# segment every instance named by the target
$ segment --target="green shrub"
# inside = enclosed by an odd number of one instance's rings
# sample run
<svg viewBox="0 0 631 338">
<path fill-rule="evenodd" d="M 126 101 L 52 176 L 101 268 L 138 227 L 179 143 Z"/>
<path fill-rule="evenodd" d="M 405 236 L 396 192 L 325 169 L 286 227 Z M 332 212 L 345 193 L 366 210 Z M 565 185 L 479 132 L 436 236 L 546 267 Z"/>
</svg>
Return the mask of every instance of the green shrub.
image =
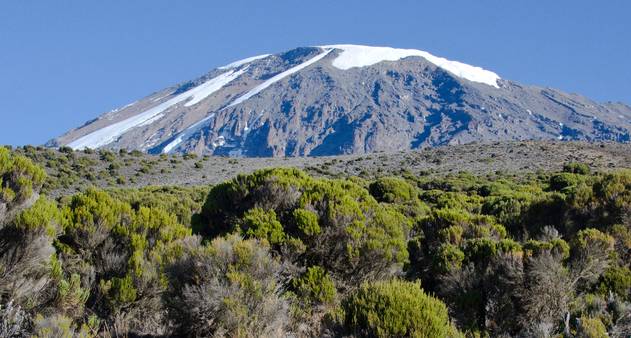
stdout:
<svg viewBox="0 0 631 338">
<path fill-rule="evenodd" d="M 602 276 L 600 281 L 599 290 L 602 294 L 607 295 L 609 291 L 613 292 L 624 300 L 628 300 L 631 294 L 631 270 L 627 267 L 612 266 L 608 269 L 605 272 Z"/>
<path fill-rule="evenodd" d="M 203 203 L 204 199 L 208 193 L 208 187 L 173 187 L 169 186 L 155 187 L 150 186 L 137 189 L 116 189 L 108 190 L 109 194 L 116 199 L 127 203 L 137 209 L 144 207 L 155 209 L 160 209 L 177 216 L 178 222 L 185 225 L 190 225 L 193 215 L 199 212 Z M 133 183 L 131 179 L 128 182 Z"/>
<path fill-rule="evenodd" d="M 190 229 L 178 223 L 176 216 L 162 209 L 135 205 L 136 209 L 126 202 L 117 199 L 105 192 L 94 189 L 89 189 L 84 193 L 76 195 L 64 201 L 63 216 L 64 232 L 58 239 L 56 245 L 67 274 L 76 273 L 81 274 L 81 279 L 91 283 L 89 289 L 94 292 L 86 306 L 106 321 L 123 320 L 129 331 L 156 334 L 165 328 L 166 313 L 161 298 L 168 285 L 167 279 L 164 269 L 166 264 L 176 258 L 182 250 L 182 242 L 191 235 Z M 119 317 L 121 313 L 125 314 L 124 318 Z"/>
<path fill-rule="evenodd" d="M 188 247 L 179 258 L 169 268 L 173 301 L 173 313 L 179 327 L 179 331 L 187 336 L 208 337 L 212 336 L 251 337 L 284 336 L 284 331 L 287 324 L 288 307 L 286 301 L 279 293 L 278 277 L 282 272 L 280 263 L 272 257 L 266 244 L 253 239 L 245 240 L 236 235 L 230 235 L 224 238 L 216 238 L 207 247 L 197 246 Z"/>
<path fill-rule="evenodd" d="M 59 276 L 59 266 L 53 245 L 53 241 L 60 231 L 60 214 L 53 203 L 41 196 L 31 207 L 19 212 L 17 216 L 6 224 L 0 224 L 0 293 L 1 297 L 0 302 L 13 301 L 18 305 L 28 310 L 39 307 L 49 300 L 49 294 L 46 287 L 52 283 L 51 279 Z"/>
<path fill-rule="evenodd" d="M 56 204 L 44 197 L 40 197 L 34 204 L 33 206 L 19 213 L 13 221 L 15 227 L 24 231 L 39 231 L 39 229 L 43 229 L 49 237 L 55 238 L 61 229 L 60 228 L 62 221 L 61 213 Z"/>
<path fill-rule="evenodd" d="M 241 175 L 231 181 L 216 186 L 211 189 L 202 211 L 201 224 L 195 227 L 209 238 L 234 231 L 235 224 L 261 224 L 265 227 L 241 227 L 242 234 L 267 239 L 279 243 L 284 239 L 289 246 L 304 248 L 308 265 L 322 266 L 334 275 L 339 274 L 351 278 L 364 279 L 387 273 L 396 267 L 400 267 L 408 260 L 406 238 L 411 222 L 392 206 L 380 204 L 362 186 L 347 180 L 314 179 L 298 169 L 266 169 L 247 175 Z"/>
<path fill-rule="evenodd" d="M 614 241 L 613 237 L 596 229 L 590 229 L 583 229 L 578 233 L 573 246 L 579 250 L 592 250 L 595 248 L 601 249 L 604 251 L 609 251 L 613 249 L 614 245 Z"/>
<path fill-rule="evenodd" d="M 524 253 L 528 257 L 539 255 L 543 253 L 550 253 L 563 259 L 568 259 L 570 252 L 570 248 L 569 244 L 565 241 L 561 239 L 555 239 L 548 242 L 544 241 L 532 240 L 527 241 L 523 246 Z"/>
<path fill-rule="evenodd" d="M 127 181 L 125 177 L 121 175 L 122 176 L 118 176 L 116 181 L 118 185 L 123 185 L 127 183 Z"/>
<path fill-rule="evenodd" d="M 13 154 L 4 147 L 0 147 L 0 203 L 7 203 L 11 206 L 25 201 L 42 188 L 46 175 L 43 169 L 35 164 L 29 159 L 23 156 Z"/>
<path fill-rule="evenodd" d="M 465 241 L 465 249 L 464 251 L 467 261 L 480 262 L 488 261 L 496 255 L 498 251 L 496 242 L 490 239 L 486 238 L 476 238 Z"/>
<path fill-rule="evenodd" d="M 57 309 L 61 310 L 64 314 L 71 314 L 75 317 L 83 316 L 84 306 L 89 296 L 90 292 L 81 286 L 81 277 L 77 274 L 72 274 L 69 280 L 63 279 L 59 282 L 55 301 Z"/>
<path fill-rule="evenodd" d="M 71 154 L 74 152 L 72 148 L 67 146 L 63 146 L 59 147 L 58 151 L 62 153 Z"/>
<path fill-rule="evenodd" d="M 417 195 L 416 189 L 403 179 L 392 177 L 383 177 L 385 178 L 380 178 L 376 181 L 370 184 L 369 189 L 370 193 L 377 201 L 389 203 L 402 203 L 416 199 Z"/>
<path fill-rule="evenodd" d="M 342 303 L 345 327 L 350 332 L 363 337 L 449 337 L 457 335 L 450 323 L 446 306 L 439 300 L 424 293 L 419 284 L 396 280 L 382 281 L 362 285 L 359 289 Z"/>
<path fill-rule="evenodd" d="M 308 236 L 317 235 L 322 231 L 318 223 L 318 215 L 311 211 L 303 209 L 298 208 L 293 211 L 293 215 L 294 221 L 299 231 L 303 233 Z"/>
<path fill-rule="evenodd" d="M 183 155 L 183 159 L 185 160 L 196 159 L 198 158 L 197 154 L 193 153 L 186 153 Z"/>
<path fill-rule="evenodd" d="M 579 321 L 580 323 L 577 331 L 577 337 L 586 338 L 605 338 L 609 337 L 607 330 L 605 326 L 600 319 L 596 318 L 585 317 L 581 317 Z"/>
<path fill-rule="evenodd" d="M 448 272 L 453 270 L 460 269 L 465 258 L 465 254 L 457 246 L 450 244 L 446 243 L 441 245 L 437 251 L 434 259 L 437 271 L 444 273 Z"/>
<path fill-rule="evenodd" d="M 110 174 L 114 174 L 115 172 L 121 168 L 121 166 L 119 162 L 112 162 L 108 167 L 108 172 L 109 170 Z"/>
<path fill-rule="evenodd" d="M 590 173 L 590 169 L 588 165 L 583 163 L 573 162 L 569 163 L 568 163 L 563 166 L 563 172 L 570 173 L 585 175 L 591 174 Z"/>
<path fill-rule="evenodd" d="M 109 162 L 113 162 L 116 160 L 116 156 L 112 151 L 100 149 L 99 152 L 100 159 L 103 161 Z"/>
<path fill-rule="evenodd" d="M 120 311 L 123 306 L 128 306 L 137 299 L 137 293 L 132 276 L 128 275 L 122 278 L 115 277 L 110 280 L 101 280 L 99 287 L 101 293 L 108 296 L 108 300 L 113 311 Z"/>
<path fill-rule="evenodd" d="M 286 236 L 283 230 L 283 225 L 276 219 L 276 213 L 272 210 L 266 211 L 260 208 L 254 208 L 249 210 L 244 214 L 242 222 L 242 230 L 246 235 L 261 239 L 266 239 L 272 244 L 280 244 L 285 240 Z"/>
<path fill-rule="evenodd" d="M 333 281 L 326 271 L 322 267 L 316 266 L 308 268 L 306 272 L 300 277 L 293 280 L 292 285 L 298 295 L 303 299 L 308 300 L 308 303 L 325 304 L 329 304 L 333 303 L 336 297 L 336 289 Z"/>
</svg>

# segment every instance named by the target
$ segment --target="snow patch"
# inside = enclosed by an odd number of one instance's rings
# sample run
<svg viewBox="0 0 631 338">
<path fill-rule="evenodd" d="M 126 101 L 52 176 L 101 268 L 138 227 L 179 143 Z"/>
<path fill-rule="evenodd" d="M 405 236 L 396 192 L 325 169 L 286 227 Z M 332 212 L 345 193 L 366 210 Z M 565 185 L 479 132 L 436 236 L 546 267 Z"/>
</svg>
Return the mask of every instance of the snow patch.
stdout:
<svg viewBox="0 0 631 338">
<path fill-rule="evenodd" d="M 180 95 L 187 94 L 192 99 L 183 105 L 189 107 L 194 105 L 200 102 L 207 97 L 235 79 L 244 73 L 249 67 L 245 67 L 245 68 L 235 71 L 224 73 Z"/>
<path fill-rule="evenodd" d="M 245 64 L 247 64 L 257 60 L 265 58 L 271 55 L 272 54 L 262 54 L 264 55 L 260 55 L 251 57 L 236 61 L 227 65 L 217 68 L 222 70 L 225 69 L 237 68 Z"/>
<path fill-rule="evenodd" d="M 329 54 L 333 49 L 329 49 L 324 52 L 318 55 L 299 65 L 289 69 L 269 79 L 255 87 L 251 90 L 245 94 L 233 101 L 228 107 L 232 107 L 241 103 L 256 95 L 273 84 L 281 80 L 286 77 L 291 75 L 317 62 Z"/>
<path fill-rule="evenodd" d="M 202 84 L 176 96 L 150 109 L 136 115 L 128 118 L 95 131 L 69 143 L 68 146 L 74 149 L 97 148 L 108 144 L 114 141 L 123 134 L 133 128 L 150 124 L 163 116 L 164 111 L 173 106 L 190 98 L 191 100 L 184 105 L 187 107 L 194 105 L 232 81 L 245 72 L 247 68 L 236 71 L 229 71 L 207 81 Z"/>
<path fill-rule="evenodd" d="M 435 56 L 427 52 L 413 49 L 398 49 L 387 47 L 377 47 L 354 45 L 344 45 L 334 45 L 320 46 L 320 48 L 329 49 L 339 49 L 343 51 L 338 56 L 332 63 L 333 66 L 343 70 L 347 70 L 352 68 L 370 66 L 383 61 L 397 61 L 404 58 L 412 56 L 418 56 L 423 58 L 437 66 L 457 76 L 471 81 L 485 84 L 499 88 L 497 81 L 501 78 L 495 73 L 481 68 Z"/>
<path fill-rule="evenodd" d="M 213 147 L 215 147 L 215 148 L 223 146 L 226 143 L 225 138 L 224 136 L 219 136 L 216 140 L 212 142 Z"/>
<path fill-rule="evenodd" d="M 192 125 L 179 134 L 175 139 L 168 144 L 162 149 L 162 153 L 169 153 L 185 140 L 189 138 L 196 132 L 202 128 L 206 122 L 207 122 L 215 116 L 215 113 L 213 113 L 208 116 Z"/>
</svg>

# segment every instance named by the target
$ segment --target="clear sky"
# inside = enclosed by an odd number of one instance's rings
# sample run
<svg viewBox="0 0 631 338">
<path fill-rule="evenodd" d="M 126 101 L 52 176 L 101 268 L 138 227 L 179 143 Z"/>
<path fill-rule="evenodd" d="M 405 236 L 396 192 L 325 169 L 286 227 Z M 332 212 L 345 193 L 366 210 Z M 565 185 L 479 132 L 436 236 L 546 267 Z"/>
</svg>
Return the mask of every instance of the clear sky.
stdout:
<svg viewBox="0 0 631 338">
<path fill-rule="evenodd" d="M 490 69 L 507 79 L 580 93 L 599 101 L 620 101 L 631 104 L 631 0 L 592 1 L 588 0 L 523 1 L 477 0 L 422 1 L 418 0 L 326 0 L 312 1 L 290 0 L 207 0 L 107 0 L 66 0 L 50 1 L 2 0 L 0 7 L 0 144 L 40 144 L 109 110 L 121 106 L 178 82 L 194 78 L 213 68 L 245 57 L 303 46 L 339 43 L 348 43 L 422 49 L 437 55 Z"/>
</svg>

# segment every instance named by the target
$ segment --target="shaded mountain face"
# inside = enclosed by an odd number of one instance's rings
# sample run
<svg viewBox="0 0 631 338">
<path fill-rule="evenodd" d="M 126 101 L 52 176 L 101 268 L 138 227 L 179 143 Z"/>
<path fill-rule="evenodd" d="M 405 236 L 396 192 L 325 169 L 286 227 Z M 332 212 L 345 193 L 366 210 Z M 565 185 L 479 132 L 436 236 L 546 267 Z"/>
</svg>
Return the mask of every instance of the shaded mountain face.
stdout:
<svg viewBox="0 0 631 338">
<path fill-rule="evenodd" d="M 136 149 L 151 153 L 190 152 L 220 155 L 257 157 L 268 156 L 313 156 L 394 151 L 441 145 L 485 141 L 544 139 L 629 142 L 631 131 L 631 107 L 618 103 L 601 104 L 578 95 L 564 93 L 553 89 L 522 85 L 501 78 L 491 71 L 437 57 L 423 51 L 349 45 L 335 45 L 294 49 L 284 53 L 248 58 L 214 70 L 199 78 L 155 93 L 134 103 L 107 113 L 49 142 L 51 146 L 67 145 L 75 149 L 88 148 Z"/>
</svg>

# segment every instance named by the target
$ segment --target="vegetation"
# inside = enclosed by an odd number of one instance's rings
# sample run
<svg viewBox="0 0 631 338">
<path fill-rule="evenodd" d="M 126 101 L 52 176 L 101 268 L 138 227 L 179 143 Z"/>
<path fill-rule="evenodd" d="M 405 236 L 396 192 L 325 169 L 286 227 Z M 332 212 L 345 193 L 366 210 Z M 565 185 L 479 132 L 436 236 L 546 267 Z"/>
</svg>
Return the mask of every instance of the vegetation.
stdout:
<svg viewBox="0 0 631 338">
<path fill-rule="evenodd" d="M 210 187 L 149 187 L 137 189 L 86 189 L 54 199 L 45 196 L 47 181 L 43 170 L 20 152 L 0 148 L 0 337 L 192 336 L 269 337 L 291 336 L 442 337 L 552 337 L 629 337 L 631 326 L 631 171 L 597 172 L 582 164 L 570 163 L 561 171 L 517 175 L 497 174 L 487 177 L 463 173 L 435 176 L 404 174 L 373 179 L 354 177 L 332 179 L 316 178 L 296 169 L 265 169 Z M 128 160 L 142 158 L 138 153 L 100 151 L 89 154 L 103 158 L 117 178 Z M 172 162 L 158 157 L 138 164 L 152 172 L 160 166 L 152 161 Z M 77 153 L 62 148 L 59 157 L 76 164 Z M 48 159 L 32 157 L 46 166 Z"/>
<path fill-rule="evenodd" d="M 390 281 L 381 281 L 365 284 L 350 296 L 343 303 L 345 322 L 346 327 L 358 336 L 378 337 L 453 337 L 458 335 L 457 331 L 450 325 L 446 306 L 439 299 L 426 295 L 417 283 L 392 280 Z"/>
</svg>

